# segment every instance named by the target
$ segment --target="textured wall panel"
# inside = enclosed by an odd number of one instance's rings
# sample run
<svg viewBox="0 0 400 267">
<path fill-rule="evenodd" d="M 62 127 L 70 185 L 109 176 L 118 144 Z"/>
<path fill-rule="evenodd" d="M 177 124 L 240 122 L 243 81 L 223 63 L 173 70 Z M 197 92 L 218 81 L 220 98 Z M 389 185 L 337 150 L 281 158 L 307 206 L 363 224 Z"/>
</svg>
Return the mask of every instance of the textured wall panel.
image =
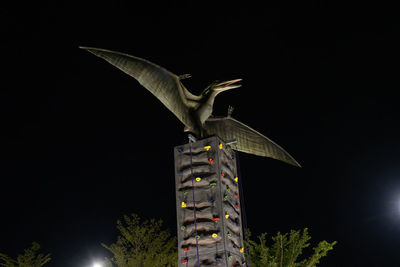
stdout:
<svg viewBox="0 0 400 267">
<path fill-rule="evenodd" d="M 234 152 L 221 140 L 217 137 L 211 137 L 196 142 L 174 147 L 175 165 L 176 196 L 177 214 L 179 267 L 197 267 L 197 248 L 199 256 L 199 266 L 244 266 L 242 225 L 241 223 L 238 178 L 235 156 Z"/>
</svg>

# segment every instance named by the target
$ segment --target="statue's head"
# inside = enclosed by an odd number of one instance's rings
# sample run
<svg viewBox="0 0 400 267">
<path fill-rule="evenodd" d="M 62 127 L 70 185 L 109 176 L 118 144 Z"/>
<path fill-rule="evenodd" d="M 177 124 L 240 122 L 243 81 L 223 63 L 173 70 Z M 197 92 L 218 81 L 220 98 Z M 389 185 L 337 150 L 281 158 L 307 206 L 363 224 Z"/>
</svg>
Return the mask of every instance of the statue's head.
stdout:
<svg viewBox="0 0 400 267">
<path fill-rule="evenodd" d="M 241 87 L 241 84 L 235 84 L 243 79 L 233 79 L 235 80 L 223 81 L 225 82 L 216 81 L 211 84 L 204 90 L 203 95 L 205 95 L 212 91 L 219 93 L 224 91 L 236 88 Z"/>
</svg>

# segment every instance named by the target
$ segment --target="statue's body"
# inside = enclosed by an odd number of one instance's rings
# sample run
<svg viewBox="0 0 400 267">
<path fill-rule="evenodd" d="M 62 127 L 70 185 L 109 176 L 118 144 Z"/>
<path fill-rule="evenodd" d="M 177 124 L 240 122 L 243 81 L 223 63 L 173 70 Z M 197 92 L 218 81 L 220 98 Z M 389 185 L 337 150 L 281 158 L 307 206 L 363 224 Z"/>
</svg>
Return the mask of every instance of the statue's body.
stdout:
<svg viewBox="0 0 400 267">
<path fill-rule="evenodd" d="M 237 83 L 242 80 L 240 79 L 222 82 L 215 82 L 210 85 L 198 96 L 189 92 L 181 82 L 181 79 L 186 78 L 191 75 L 184 75 L 178 76 L 159 66 L 146 60 L 125 54 L 96 48 L 80 47 L 102 58 L 129 75 L 136 79 L 141 85 L 147 89 L 163 103 L 185 126 L 184 130 L 193 133 L 200 138 L 216 135 L 227 141 L 235 139 L 237 141 L 235 149 L 239 151 L 272 158 L 280 160 L 295 166 L 300 166 L 295 159 L 288 154 L 285 150 L 268 138 L 242 123 L 232 118 L 230 114 L 226 117 L 216 117 L 212 116 L 214 99 L 221 92 L 240 87 Z"/>
</svg>

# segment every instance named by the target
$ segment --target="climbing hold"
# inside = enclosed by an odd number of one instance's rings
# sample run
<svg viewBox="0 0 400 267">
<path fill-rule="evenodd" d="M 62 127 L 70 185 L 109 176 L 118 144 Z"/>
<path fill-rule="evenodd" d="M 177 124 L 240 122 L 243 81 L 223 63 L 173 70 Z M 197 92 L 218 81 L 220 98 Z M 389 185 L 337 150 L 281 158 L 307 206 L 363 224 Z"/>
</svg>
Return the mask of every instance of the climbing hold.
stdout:
<svg viewBox="0 0 400 267">
<path fill-rule="evenodd" d="M 183 261 L 182 259 L 182 264 L 187 264 L 188 263 L 188 259 L 184 259 Z"/>
<path fill-rule="evenodd" d="M 179 148 L 178 151 L 180 153 L 184 152 L 183 151 L 183 148 Z"/>
<path fill-rule="evenodd" d="M 182 208 L 184 208 L 188 205 L 184 202 L 181 203 Z"/>
<path fill-rule="evenodd" d="M 200 235 L 196 235 L 196 239 L 200 239 Z"/>
<path fill-rule="evenodd" d="M 222 149 L 222 143 L 219 144 L 219 149 Z"/>
<path fill-rule="evenodd" d="M 225 173 L 222 172 L 221 175 L 221 177 L 225 177 Z"/>
<path fill-rule="evenodd" d="M 232 260 L 232 255 L 229 255 L 228 258 L 230 260 Z"/>
<path fill-rule="evenodd" d="M 214 218 L 213 219 L 213 220 L 216 224 L 219 220 L 219 218 L 218 217 Z"/>
<path fill-rule="evenodd" d="M 204 149 L 207 151 L 212 147 L 208 145 L 209 146 L 204 146 Z"/>
<path fill-rule="evenodd" d="M 222 261 L 222 258 L 218 257 L 216 257 L 216 261 L 218 262 Z"/>
<path fill-rule="evenodd" d="M 187 229 L 186 228 L 183 224 L 180 229 L 183 230 Z"/>
<path fill-rule="evenodd" d="M 229 214 L 225 214 L 225 218 L 228 219 L 229 218 Z"/>
<path fill-rule="evenodd" d="M 211 156 L 208 160 L 210 164 L 214 163 L 213 157 L 212 159 Z"/>
<path fill-rule="evenodd" d="M 236 203 L 236 208 L 239 208 L 239 203 Z"/>
<path fill-rule="evenodd" d="M 226 148 L 226 151 L 229 151 L 230 149 L 230 147 L 228 145 Z"/>
<path fill-rule="evenodd" d="M 234 178 L 235 182 L 238 182 L 238 177 L 236 177 Z"/>
<path fill-rule="evenodd" d="M 184 253 L 185 252 L 189 251 L 189 247 L 185 247 L 184 249 Z"/>
<path fill-rule="evenodd" d="M 211 183 L 210 184 L 209 183 L 210 187 L 212 187 L 212 188 L 216 186 L 216 182 Z"/>
<path fill-rule="evenodd" d="M 214 200 L 211 199 L 207 201 L 210 203 L 211 204 L 215 203 L 214 202 Z"/>
<path fill-rule="evenodd" d="M 230 237 L 232 236 L 231 233 L 227 233 L 227 236 Z"/>
<path fill-rule="evenodd" d="M 224 200 L 226 201 L 228 199 L 228 195 L 224 195 Z"/>
<path fill-rule="evenodd" d="M 242 253 L 244 252 L 244 248 L 242 246 L 240 249 L 241 254 Z"/>
<path fill-rule="evenodd" d="M 183 189 L 183 193 L 185 196 L 188 192 L 188 190 L 186 188 L 184 191 Z"/>
<path fill-rule="evenodd" d="M 230 192 L 230 188 L 228 186 L 226 191 L 229 192 Z"/>
<path fill-rule="evenodd" d="M 239 197 L 238 193 L 235 193 L 235 198 L 238 198 Z"/>
<path fill-rule="evenodd" d="M 233 248 L 237 248 L 238 247 L 234 244 L 233 243 Z"/>
<path fill-rule="evenodd" d="M 217 238 L 218 236 L 218 234 L 214 233 L 212 235 L 213 238 Z"/>
<path fill-rule="evenodd" d="M 197 182 L 201 181 L 201 179 L 202 178 L 198 177 L 196 179 Z"/>
</svg>

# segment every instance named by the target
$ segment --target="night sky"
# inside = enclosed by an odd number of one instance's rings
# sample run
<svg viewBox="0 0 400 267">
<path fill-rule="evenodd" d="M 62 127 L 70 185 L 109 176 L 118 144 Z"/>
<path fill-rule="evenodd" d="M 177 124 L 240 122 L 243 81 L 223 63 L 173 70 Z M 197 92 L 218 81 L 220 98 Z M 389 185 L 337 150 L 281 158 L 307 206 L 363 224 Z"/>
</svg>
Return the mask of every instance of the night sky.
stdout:
<svg viewBox="0 0 400 267">
<path fill-rule="evenodd" d="M 197 94 L 214 80 L 243 79 L 241 88 L 217 95 L 214 107 L 214 115 L 225 115 L 229 104 L 235 107 L 233 117 L 266 135 L 287 150 L 304 168 L 297 168 L 278 161 L 240 153 L 240 163 L 248 225 L 254 236 L 265 231 L 270 234 L 308 227 L 314 241 L 325 240 L 339 242 L 319 266 L 400 266 L 400 174 L 399 75 L 400 22 L 396 8 L 367 2 L 309 1 L 299 4 L 225 5 L 193 0 L 191 4 L 171 3 L 138 5 L 132 1 L 102 3 L 96 2 L 51 1 L 40 5 L 32 0 L 31 4 L 14 3 L 0 8 L 1 59 L 0 114 L 1 123 L 0 140 L 1 161 L 0 200 L 0 251 L 14 256 L 35 241 L 40 243 L 44 252 L 52 254 L 53 259 L 47 266 L 89 266 L 92 261 L 110 255 L 99 244 L 117 241 L 116 220 L 125 214 L 136 213 L 145 218 L 163 219 L 165 227 L 176 233 L 173 147 L 187 142 L 182 123 L 150 93 L 136 81 L 104 61 L 77 47 L 90 46 L 119 51 L 147 59 L 177 74 L 191 73 L 192 78 L 182 81 L 190 91 Z"/>
</svg>

